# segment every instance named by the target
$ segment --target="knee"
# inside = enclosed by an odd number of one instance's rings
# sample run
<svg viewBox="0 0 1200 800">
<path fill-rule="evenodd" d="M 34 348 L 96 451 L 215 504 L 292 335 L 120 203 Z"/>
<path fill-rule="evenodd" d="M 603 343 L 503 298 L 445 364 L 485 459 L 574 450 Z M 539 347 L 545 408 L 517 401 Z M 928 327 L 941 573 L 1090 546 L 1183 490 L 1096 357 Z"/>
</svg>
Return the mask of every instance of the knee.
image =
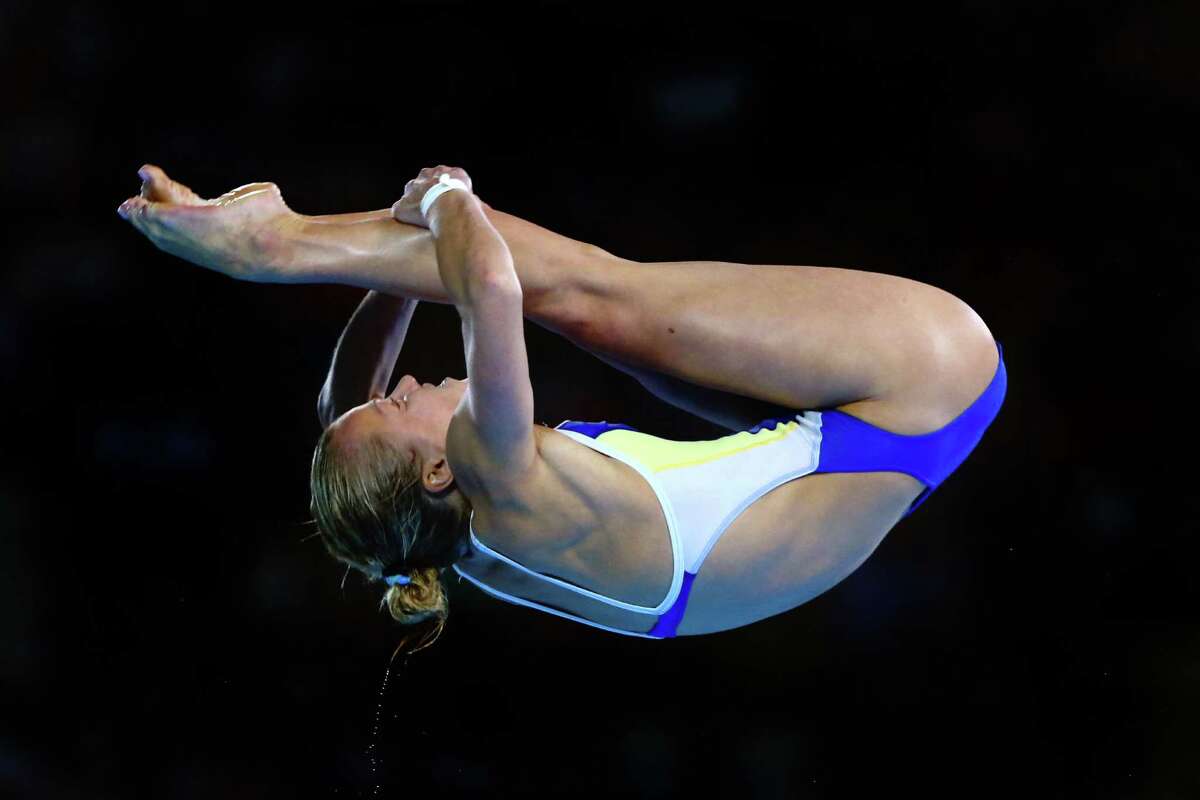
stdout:
<svg viewBox="0 0 1200 800">
<path fill-rule="evenodd" d="M 555 287 L 543 293 L 538 303 L 537 321 L 573 343 L 586 349 L 596 348 L 613 337 L 615 324 L 608 306 L 601 298 L 574 283 Z"/>
<path fill-rule="evenodd" d="M 612 271 L 623 260 L 592 245 L 579 241 L 577 247 L 564 248 L 544 259 L 545 274 L 539 283 L 539 291 L 527 307 L 539 321 L 568 337 L 588 337 L 604 327 L 606 318 L 610 316 L 616 276 Z"/>
<path fill-rule="evenodd" d="M 582 245 L 575 257 L 566 257 L 554 270 L 559 279 L 548 283 L 535 302 L 537 321 L 576 344 L 588 348 L 603 349 L 611 345 L 619 338 L 622 326 L 622 295 L 620 289 L 623 278 L 621 272 L 629 263 L 591 245 Z"/>
</svg>

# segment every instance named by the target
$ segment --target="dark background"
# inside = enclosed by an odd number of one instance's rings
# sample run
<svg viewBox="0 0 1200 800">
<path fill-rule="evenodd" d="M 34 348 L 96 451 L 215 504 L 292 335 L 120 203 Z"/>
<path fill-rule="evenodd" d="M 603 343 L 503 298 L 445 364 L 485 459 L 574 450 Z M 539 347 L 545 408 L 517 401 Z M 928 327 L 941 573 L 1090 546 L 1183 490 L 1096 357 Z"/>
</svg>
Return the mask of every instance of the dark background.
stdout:
<svg viewBox="0 0 1200 800">
<path fill-rule="evenodd" d="M 595 4 L 498 10 L 456 5 L 293 7 L 255 16 L 247 6 L 117 7 L 75 2 L 8 6 L 0 18 L 5 256 L 0 281 L 0 358 L 6 404 L 0 484 L 0 795 L 38 797 L 313 797 L 538 795 L 860 797 L 879 791 L 979 797 L 1183 798 L 1199 796 L 1200 634 L 1196 616 L 1197 501 L 1192 482 L 1194 369 L 1200 337 L 1196 300 L 1200 13 L 1194 3 L 971 3 L 931 10 L 767 11 L 751 4 L 673 11 Z M 388 207 L 423 166 L 462 165 L 489 204 L 629 258 L 834 265 L 898 274 L 944 287 L 976 308 L 1004 347 L 1010 380 L 1006 403 L 973 456 L 848 579 L 803 607 L 740 630 L 658 643 L 620 637 L 506 604 L 456 583 L 445 636 L 382 681 L 400 631 L 378 607 L 381 589 L 343 571 L 308 534 L 308 465 L 320 430 L 314 406 L 336 340 L 362 289 L 241 283 L 160 252 L 115 214 L 150 161 L 209 198 L 248 181 L 275 180 L 293 209 L 311 215 Z M 627 378 L 537 327 L 526 328 L 539 422 L 608 418 L 675 439 L 716 436 L 716 429 L 671 411 Z M 453 308 L 422 305 L 399 369 L 431 381 L 465 372 Z"/>
</svg>

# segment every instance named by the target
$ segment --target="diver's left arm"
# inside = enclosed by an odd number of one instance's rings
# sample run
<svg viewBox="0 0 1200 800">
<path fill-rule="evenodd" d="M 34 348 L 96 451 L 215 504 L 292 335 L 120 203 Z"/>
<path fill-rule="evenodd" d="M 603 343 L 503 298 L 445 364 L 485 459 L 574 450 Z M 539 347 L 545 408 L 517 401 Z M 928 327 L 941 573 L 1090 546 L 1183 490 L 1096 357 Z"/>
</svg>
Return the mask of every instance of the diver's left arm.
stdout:
<svg viewBox="0 0 1200 800">
<path fill-rule="evenodd" d="M 322 427 L 326 428 L 343 413 L 371 399 L 386 396 L 388 382 L 401 349 L 417 303 L 417 299 L 397 297 L 373 290 L 368 292 L 349 320 L 337 343 L 329 372 L 318 398 L 317 408 Z"/>
</svg>

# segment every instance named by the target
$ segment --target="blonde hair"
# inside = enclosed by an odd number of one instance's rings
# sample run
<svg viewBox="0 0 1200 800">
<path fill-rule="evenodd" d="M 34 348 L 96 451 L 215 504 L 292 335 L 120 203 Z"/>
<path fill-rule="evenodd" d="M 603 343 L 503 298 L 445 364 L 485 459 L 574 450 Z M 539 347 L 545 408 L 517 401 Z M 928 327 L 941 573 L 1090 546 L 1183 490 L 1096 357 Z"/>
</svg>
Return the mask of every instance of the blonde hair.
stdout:
<svg viewBox="0 0 1200 800">
<path fill-rule="evenodd" d="M 419 464 L 408 461 L 408 453 L 384 437 L 372 437 L 350 449 L 333 441 L 332 425 L 320 436 L 313 457 L 310 479 L 311 498 L 310 509 L 326 548 L 337 559 L 376 579 L 399 573 L 407 574 L 411 583 L 389 587 L 381 602 L 396 621 L 408 625 L 424 623 L 428 629 L 416 649 L 428 646 L 440 634 L 448 614 L 447 595 L 439 574 L 468 551 L 468 505 L 455 487 L 436 495 L 423 488 Z"/>
</svg>

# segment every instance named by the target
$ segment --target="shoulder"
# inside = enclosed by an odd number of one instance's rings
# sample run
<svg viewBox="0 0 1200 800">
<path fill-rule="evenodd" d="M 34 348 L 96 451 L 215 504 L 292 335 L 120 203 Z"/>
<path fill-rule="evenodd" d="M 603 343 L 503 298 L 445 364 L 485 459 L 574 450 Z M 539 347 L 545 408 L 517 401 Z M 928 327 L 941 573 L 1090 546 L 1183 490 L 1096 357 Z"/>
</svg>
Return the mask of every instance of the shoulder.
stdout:
<svg viewBox="0 0 1200 800">
<path fill-rule="evenodd" d="M 532 462 L 520 469 L 490 462 L 466 434 L 452 446 L 449 438 L 447 456 L 459 486 L 470 503 L 473 515 L 472 526 L 478 537 L 514 557 L 531 557 L 559 552 L 573 545 L 594 520 L 587 503 L 582 501 L 577 481 L 562 476 L 562 456 L 556 449 L 559 440 L 567 441 L 567 447 L 576 446 L 547 426 L 535 425 L 536 454 Z M 543 446 L 551 451 L 543 453 Z"/>
<path fill-rule="evenodd" d="M 456 479 L 474 506 L 488 504 L 512 506 L 521 505 L 534 489 L 545 469 L 545 459 L 538 441 L 549 429 L 539 425 L 533 425 L 531 455 L 520 460 L 497 459 L 493 451 L 479 434 L 477 428 L 467 421 L 456 417 L 451 422 L 447 437 L 446 455 Z"/>
</svg>

